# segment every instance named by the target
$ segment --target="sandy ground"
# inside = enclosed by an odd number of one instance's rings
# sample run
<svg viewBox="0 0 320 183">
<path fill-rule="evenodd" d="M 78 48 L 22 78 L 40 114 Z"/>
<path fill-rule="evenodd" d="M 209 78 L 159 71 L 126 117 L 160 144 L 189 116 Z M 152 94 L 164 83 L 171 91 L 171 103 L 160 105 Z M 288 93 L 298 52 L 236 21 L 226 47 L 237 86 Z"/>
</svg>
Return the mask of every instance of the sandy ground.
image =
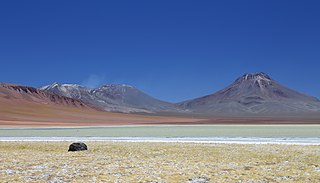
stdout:
<svg viewBox="0 0 320 183">
<path fill-rule="evenodd" d="M 172 143 L 120 142 L 86 142 L 90 150 L 81 152 L 67 152 L 69 142 L 0 142 L 0 172 L 1 182 L 123 182 L 219 182 L 320 182 L 320 146 L 273 145 L 252 145 L 218 144 Z"/>
<path fill-rule="evenodd" d="M 264 125 L 268 124 L 272 125 L 291 124 L 301 125 L 316 124 L 320 124 L 320 120 L 316 119 L 252 119 L 239 119 L 235 118 L 231 119 L 200 119 L 194 118 L 172 117 L 152 116 L 134 115 L 126 114 L 110 113 L 106 112 L 105 116 L 79 115 L 79 116 L 67 119 L 53 118 L 49 118 L 41 120 L 36 120 L 32 119 L 26 120 L 22 119 L 14 120 L 0 120 L 0 128 L 4 128 L 39 127 L 74 127 L 105 126 L 124 126 L 147 125 L 145 126 L 154 125 L 222 125 L 226 124 L 233 125 Z"/>
<path fill-rule="evenodd" d="M 84 109 L 59 105 L 55 105 L 31 102 L 29 101 L 14 99 L 6 99 L 0 96 L 0 127 L 45 127 L 68 126 L 102 126 L 125 125 L 147 124 L 176 123 L 185 123 L 199 121 L 203 119 L 196 119 L 189 117 L 176 117 L 156 116 L 132 114 L 116 113 Z"/>
</svg>

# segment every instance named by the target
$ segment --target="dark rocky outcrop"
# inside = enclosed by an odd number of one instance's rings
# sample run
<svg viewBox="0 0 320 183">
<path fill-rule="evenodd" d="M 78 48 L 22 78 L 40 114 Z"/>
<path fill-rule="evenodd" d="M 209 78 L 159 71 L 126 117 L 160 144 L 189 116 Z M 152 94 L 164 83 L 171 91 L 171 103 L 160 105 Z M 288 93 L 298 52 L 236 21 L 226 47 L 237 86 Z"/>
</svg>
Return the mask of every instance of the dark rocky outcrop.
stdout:
<svg viewBox="0 0 320 183">
<path fill-rule="evenodd" d="M 69 150 L 67 151 L 80 151 L 87 150 L 87 145 L 85 143 L 81 142 L 75 142 L 77 143 L 73 143 L 69 146 Z"/>
</svg>

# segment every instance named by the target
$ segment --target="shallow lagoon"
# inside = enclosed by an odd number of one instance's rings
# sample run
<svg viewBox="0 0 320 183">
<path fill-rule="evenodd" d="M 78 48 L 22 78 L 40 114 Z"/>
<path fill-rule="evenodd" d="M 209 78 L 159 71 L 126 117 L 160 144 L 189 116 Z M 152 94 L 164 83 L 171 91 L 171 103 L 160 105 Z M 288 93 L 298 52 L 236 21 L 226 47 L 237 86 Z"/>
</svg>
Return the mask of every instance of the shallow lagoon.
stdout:
<svg viewBox="0 0 320 183">
<path fill-rule="evenodd" d="M 201 137 L 248 137 L 271 138 L 281 138 L 285 137 L 292 138 L 320 138 L 320 125 L 186 125 L 182 126 L 125 126 L 103 127 L 81 127 L 59 128 L 0 128 L 0 137 L 165 137 Z"/>
</svg>

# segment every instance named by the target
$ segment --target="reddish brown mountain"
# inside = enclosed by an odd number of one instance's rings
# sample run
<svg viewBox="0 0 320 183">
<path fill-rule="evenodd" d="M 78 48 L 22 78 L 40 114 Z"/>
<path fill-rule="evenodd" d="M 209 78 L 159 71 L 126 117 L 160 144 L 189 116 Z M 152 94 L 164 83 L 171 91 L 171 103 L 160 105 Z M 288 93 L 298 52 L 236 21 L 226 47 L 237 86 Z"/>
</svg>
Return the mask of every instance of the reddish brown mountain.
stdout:
<svg viewBox="0 0 320 183">
<path fill-rule="evenodd" d="M 90 108 L 90 107 L 86 105 L 86 104 L 79 100 L 74 99 L 62 96 L 56 95 L 52 93 L 40 90 L 39 89 L 27 86 L 17 85 L 12 84 L 0 83 L 0 100 L 2 101 L 9 100 L 12 102 L 17 102 L 21 103 L 26 102 L 33 102 L 41 104 L 57 105 L 61 105 L 70 107 L 85 108 Z"/>
</svg>

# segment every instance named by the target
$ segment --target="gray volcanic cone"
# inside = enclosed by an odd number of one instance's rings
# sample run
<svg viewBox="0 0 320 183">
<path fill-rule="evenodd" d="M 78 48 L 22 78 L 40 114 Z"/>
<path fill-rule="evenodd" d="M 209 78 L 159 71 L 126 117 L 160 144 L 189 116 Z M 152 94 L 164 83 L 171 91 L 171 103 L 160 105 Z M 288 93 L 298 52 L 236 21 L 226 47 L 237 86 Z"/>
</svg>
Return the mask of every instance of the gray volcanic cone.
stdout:
<svg viewBox="0 0 320 183">
<path fill-rule="evenodd" d="M 174 105 L 154 98 L 144 93 L 136 88 L 132 86 L 126 85 L 108 84 L 110 85 L 105 85 L 99 88 L 94 89 L 92 92 L 96 98 L 100 101 L 104 101 L 111 104 L 116 108 L 122 107 L 123 109 L 119 112 L 146 112 L 150 113 L 154 112 L 167 111 L 175 110 Z"/>
<path fill-rule="evenodd" d="M 53 84 L 39 88 L 42 90 L 48 91 L 58 95 L 63 96 L 69 97 L 80 100 L 84 102 L 102 110 L 108 111 L 128 113 L 150 113 L 171 111 L 175 111 L 179 110 L 173 104 L 162 101 L 154 98 L 131 86 L 122 84 L 113 84 L 105 85 L 101 87 L 93 89 L 88 88 L 83 86 L 72 84 L 65 84 L 53 83 Z"/>
<path fill-rule="evenodd" d="M 311 114 L 320 115 L 320 102 L 317 98 L 305 95 L 283 86 L 271 78 L 266 74 L 262 72 L 258 73 L 246 74 L 236 80 L 236 81 L 226 88 L 210 95 L 179 103 L 178 105 L 187 111 L 201 114 L 221 116 L 264 116 L 285 116 L 307 114 Z"/>
</svg>

